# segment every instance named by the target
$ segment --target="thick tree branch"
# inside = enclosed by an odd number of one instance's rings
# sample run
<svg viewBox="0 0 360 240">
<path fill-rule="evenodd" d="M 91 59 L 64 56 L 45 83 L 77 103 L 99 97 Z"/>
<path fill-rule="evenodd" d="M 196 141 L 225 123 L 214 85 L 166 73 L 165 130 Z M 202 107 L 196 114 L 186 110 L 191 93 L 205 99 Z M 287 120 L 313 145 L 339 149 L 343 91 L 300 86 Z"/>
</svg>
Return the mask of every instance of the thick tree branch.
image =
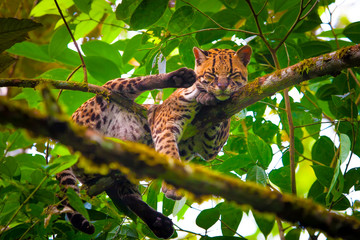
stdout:
<svg viewBox="0 0 360 240">
<path fill-rule="evenodd" d="M 184 135 L 191 137 L 197 133 L 198 129 L 202 129 L 206 126 L 214 123 L 222 121 L 232 116 L 241 110 L 264 98 L 272 95 L 277 92 L 300 83 L 307 80 L 326 75 L 337 75 L 344 69 L 351 67 L 356 67 L 360 66 L 360 44 L 349 47 L 343 48 L 335 52 L 304 60 L 294 65 L 264 76 L 258 78 L 244 86 L 241 92 L 235 94 L 230 100 L 219 103 L 215 106 L 204 106 L 197 115 L 192 124 L 194 128 L 187 129 Z"/>
<path fill-rule="evenodd" d="M 0 123 L 4 124 L 11 123 L 16 127 L 25 128 L 40 136 L 50 137 L 79 151 L 90 160 L 82 160 L 79 164 L 94 172 L 105 173 L 111 169 L 118 169 L 139 178 L 151 177 L 164 179 L 171 184 L 177 187 L 184 188 L 194 193 L 196 198 L 208 195 L 216 195 L 237 203 L 250 205 L 256 210 L 262 212 L 270 212 L 287 221 L 299 223 L 303 226 L 321 230 L 334 237 L 342 237 L 348 239 L 357 239 L 360 234 L 360 222 L 354 218 L 330 212 L 326 209 L 309 200 L 303 199 L 269 190 L 254 183 L 244 182 L 236 178 L 232 178 L 193 164 L 187 164 L 160 154 L 147 146 L 136 143 L 116 143 L 105 139 L 93 131 L 77 126 L 67 120 L 45 115 L 16 106 L 0 97 Z"/>
</svg>

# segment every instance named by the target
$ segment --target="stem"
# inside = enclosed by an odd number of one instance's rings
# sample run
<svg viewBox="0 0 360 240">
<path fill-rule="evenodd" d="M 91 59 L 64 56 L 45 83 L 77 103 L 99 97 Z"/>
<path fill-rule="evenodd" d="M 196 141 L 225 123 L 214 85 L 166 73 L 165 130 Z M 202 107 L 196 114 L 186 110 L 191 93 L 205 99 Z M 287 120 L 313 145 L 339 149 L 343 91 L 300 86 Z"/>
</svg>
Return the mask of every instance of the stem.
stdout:
<svg viewBox="0 0 360 240">
<path fill-rule="evenodd" d="M 281 220 L 277 217 L 275 218 L 278 226 L 279 231 L 279 235 L 281 240 L 285 240 L 284 231 Z"/>
<path fill-rule="evenodd" d="M 292 115 L 291 111 L 290 98 L 288 94 L 288 89 L 284 89 L 284 97 L 286 109 L 286 112 L 288 120 L 289 130 L 289 136 L 290 144 L 289 148 L 290 164 L 290 168 L 291 184 L 292 194 L 296 195 L 297 194 L 296 187 L 296 173 L 295 154 L 294 127 Z"/>
<path fill-rule="evenodd" d="M 63 19 L 65 25 L 70 35 L 79 55 L 80 59 L 81 60 L 84 74 L 84 83 L 88 83 L 87 75 L 87 71 L 85 63 L 83 57 L 81 53 L 78 45 L 71 31 L 71 30 L 66 21 L 60 7 L 57 2 L 57 0 L 54 0 L 56 6 L 62 19 Z"/>
<path fill-rule="evenodd" d="M 289 30 L 283 38 L 275 48 L 274 48 L 276 52 L 279 49 L 289 36 L 295 28 L 298 23 L 302 20 L 306 18 L 311 11 L 313 10 L 316 5 L 318 1 L 316 0 L 315 2 L 308 12 L 302 17 L 301 16 L 303 12 L 308 5 L 311 1 L 312 0 L 309 0 L 305 6 L 303 6 L 303 1 L 305 0 L 301 0 L 300 5 L 300 9 L 296 19 L 293 24 L 290 28 Z"/>
</svg>

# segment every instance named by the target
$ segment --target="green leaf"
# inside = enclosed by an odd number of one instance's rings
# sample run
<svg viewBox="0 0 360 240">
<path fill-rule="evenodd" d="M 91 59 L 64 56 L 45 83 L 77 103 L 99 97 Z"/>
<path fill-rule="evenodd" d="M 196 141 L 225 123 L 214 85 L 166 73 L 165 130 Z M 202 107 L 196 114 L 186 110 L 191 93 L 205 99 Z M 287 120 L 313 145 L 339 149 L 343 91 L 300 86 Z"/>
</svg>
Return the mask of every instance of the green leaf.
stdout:
<svg viewBox="0 0 360 240">
<path fill-rule="evenodd" d="M 96 41 L 92 41 L 84 43 L 81 47 L 86 56 L 97 56 L 105 58 L 111 61 L 116 64 L 119 68 L 122 66 L 122 61 L 121 56 L 119 52 L 115 47 L 105 42 L 94 40 Z"/>
<path fill-rule="evenodd" d="M 339 163 L 340 165 L 345 162 L 350 152 L 351 146 L 351 141 L 349 137 L 345 134 L 340 134 L 340 146 Z"/>
<path fill-rule="evenodd" d="M 320 196 L 320 195 L 324 193 L 325 188 L 317 179 L 312 185 L 308 193 L 307 198 L 310 198 L 315 199 Z"/>
<path fill-rule="evenodd" d="M 6 157 L 8 158 L 4 158 L 0 164 L 0 173 L 5 175 L 9 177 L 9 178 L 13 177 L 15 173 L 19 166 L 18 165 L 17 161 L 12 157 Z"/>
<path fill-rule="evenodd" d="M 0 18 L 0 53 L 14 45 L 16 43 L 21 42 L 26 40 L 27 36 L 27 32 L 33 30 L 43 25 L 39 23 L 37 23 L 29 19 L 4 18 Z"/>
<path fill-rule="evenodd" d="M 8 151 L 12 151 L 18 149 L 23 149 L 33 145 L 33 144 L 32 140 L 28 139 L 28 138 L 23 131 L 19 130 L 10 135 L 8 139 L 9 147 Z"/>
<path fill-rule="evenodd" d="M 66 194 L 69 200 L 70 205 L 77 211 L 83 215 L 87 220 L 89 220 L 89 216 L 87 211 L 82 201 L 76 192 L 72 188 L 68 188 L 66 192 Z"/>
<path fill-rule="evenodd" d="M 360 43 L 360 21 L 358 22 L 356 22 L 352 23 L 345 27 L 344 31 L 343 29 L 343 34 L 353 42 L 356 43 Z"/>
<path fill-rule="evenodd" d="M 30 108 L 38 108 L 39 105 L 42 101 L 43 100 L 39 92 L 31 88 L 23 88 L 21 93 L 15 96 L 12 100 L 26 100 L 28 103 Z"/>
<path fill-rule="evenodd" d="M 53 35 L 49 44 L 49 56 L 53 58 L 58 57 L 56 56 L 61 55 L 64 50 L 67 49 L 67 46 L 71 39 L 70 35 L 66 27 L 64 26 L 62 26 L 58 28 Z"/>
<path fill-rule="evenodd" d="M 155 5 L 155 3 L 151 0 L 143 0 L 137 7 L 134 11 L 130 19 L 130 24 L 131 28 L 136 30 L 139 29 L 143 29 L 148 27 L 152 25 L 159 20 L 164 13 L 168 4 L 168 0 L 158 0 Z"/>
<path fill-rule="evenodd" d="M 324 186 L 328 188 L 330 187 L 331 181 L 334 175 L 334 169 L 326 166 L 316 165 L 312 165 L 312 167 L 319 182 Z"/>
<path fill-rule="evenodd" d="M 52 152 L 50 152 L 52 156 L 58 156 L 56 155 L 62 156 L 69 155 L 71 154 L 68 148 L 68 147 L 65 146 L 59 143 L 57 143 L 51 151 Z"/>
<path fill-rule="evenodd" d="M 288 166 L 284 167 L 280 167 L 282 168 L 272 170 L 269 174 L 269 178 L 271 182 L 279 187 L 284 192 L 291 193 L 291 186 L 290 167 Z"/>
<path fill-rule="evenodd" d="M 40 17 L 44 15 L 52 14 L 55 15 L 59 15 L 59 12 L 55 5 L 53 0 L 43 0 L 36 4 L 35 6 L 31 11 L 30 16 L 35 17 Z M 61 0 L 63 1 L 58 1 L 58 3 L 61 9 L 68 9 L 74 4 L 73 0 Z"/>
<path fill-rule="evenodd" d="M 175 201 L 171 199 L 164 197 L 163 200 L 162 213 L 166 216 L 168 216 L 173 213 L 173 210 L 175 205 Z"/>
<path fill-rule="evenodd" d="M 136 35 L 133 37 L 128 41 L 124 50 L 124 55 L 123 53 L 122 59 L 124 64 L 128 63 L 133 56 L 134 56 L 136 52 L 139 48 L 141 45 L 142 35 Z"/>
<path fill-rule="evenodd" d="M 275 222 L 275 218 L 273 216 L 269 215 L 259 214 L 255 212 L 253 212 L 254 217 L 256 222 L 259 227 L 261 232 L 264 234 L 265 238 L 267 238 L 267 237 L 271 231 L 273 227 Z"/>
<path fill-rule="evenodd" d="M 35 154 L 37 155 L 29 154 L 19 154 L 15 156 L 15 158 L 18 163 L 20 167 L 21 168 L 25 168 L 23 167 L 34 169 L 39 169 L 44 166 L 46 165 L 46 160 L 44 156 L 43 155 Z"/>
<path fill-rule="evenodd" d="M 242 218 L 243 212 L 237 205 L 225 201 L 225 202 L 219 204 L 215 207 L 219 208 L 220 213 L 221 217 L 221 228 L 223 236 L 232 236 L 234 235 L 236 230 L 237 230 Z"/>
<path fill-rule="evenodd" d="M 81 61 L 79 57 L 78 52 L 75 51 L 67 48 L 61 53 L 63 54 L 58 55 L 55 57 L 54 57 L 56 61 L 58 61 L 64 63 L 64 64 L 69 65 L 75 67 L 79 66 L 81 63 Z"/>
<path fill-rule="evenodd" d="M 69 168 L 74 165 L 77 161 L 78 160 L 78 156 L 76 155 L 66 155 L 55 159 L 49 166 L 48 169 L 49 173 L 52 175 L 56 174 L 64 170 Z"/>
<path fill-rule="evenodd" d="M 196 46 L 198 45 L 196 41 L 193 37 L 186 37 L 180 42 L 179 47 L 179 53 L 182 61 L 186 67 L 190 68 L 194 68 L 195 64 L 195 60 L 192 49 Z"/>
<path fill-rule="evenodd" d="M 301 232 L 301 229 L 292 229 L 288 232 L 287 233 L 285 237 L 286 240 L 299 240 Z"/>
<path fill-rule="evenodd" d="M 192 7 L 188 6 L 182 6 L 174 12 L 168 23 L 168 30 L 173 33 L 179 33 L 185 30 L 192 25 L 195 20 L 195 13 Z"/>
<path fill-rule="evenodd" d="M 116 12 L 116 18 L 119 20 L 125 20 L 129 18 L 132 14 L 135 9 L 141 1 L 142 0 L 124 0 L 119 4 L 117 5 Z"/>
<path fill-rule="evenodd" d="M 330 202 L 330 192 L 333 196 L 332 201 L 336 201 L 341 195 L 342 191 L 343 193 L 344 180 L 340 167 L 343 162 L 345 162 L 345 161 L 347 157 L 350 152 L 351 144 L 350 138 L 345 134 L 340 134 L 340 151 L 339 158 L 336 165 L 334 172 L 334 175 L 332 179 L 328 193 L 326 196 L 326 204 L 328 205 Z"/>
<path fill-rule="evenodd" d="M 45 62 L 51 62 L 53 61 L 51 57 L 49 56 L 48 51 L 48 45 L 38 45 L 34 43 L 28 42 L 24 42 L 16 44 L 14 46 L 7 50 L 8 52 L 13 54 L 22 56 L 35 60 Z"/>
<path fill-rule="evenodd" d="M 331 163 L 336 151 L 336 146 L 335 148 L 334 144 L 329 138 L 325 136 L 321 136 L 315 143 L 312 148 L 311 155 L 312 153 L 312 159 L 324 164 L 328 166 L 330 166 Z"/>
<path fill-rule="evenodd" d="M 354 190 L 356 191 L 360 190 L 360 168 L 351 168 L 344 176 L 344 185 L 343 192 L 345 193 L 349 193 L 350 188 L 354 186 Z"/>
<path fill-rule="evenodd" d="M 357 108 L 356 104 L 352 101 L 349 93 L 348 93 L 344 95 L 332 95 L 332 101 L 329 102 L 329 107 L 331 111 L 337 118 L 348 117 L 352 118 L 356 118 L 359 112 L 352 110 Z"/>
<path fill-rule="evenodd" d="M 252 181 L 264 186 L 266 185 L 267 180 L 267 176 L 263 168 L 260 167 L 256 165 L 249 169 L 246 177 L 246 181 Z"/>
<path fill-rule="evenodd" d="M 78 9 L 85 13 L 89 13 L 89 12 L 91 9 L 91 5 L 93 0 L 73 0 L 75 4 Z"/>
<path fill-rule="evenodd" d="M 309 42 L 305 42 L 299 46 L 302 48 L 303 56 L 304 58 L 308 58 L 316 56 L 327 53 L 332 51 L 332 48 L 330 44 L 326 42 L 318 41 L 307 41 Z"/>
<path fill-rule="evenodd" d="M 161 181 L 159 180 L 154 180 L 151 185 L 148 189 L 147 198 L 146 203 L 147 201 L 148 205 L 155 209 L 157 209 L 158 196 L 161 186 Z"/>
<path fill-rule="evenodd" d="M 219 167 L 215 167 L 216 170 L 223 172 L 229 172 L 235 170 L 239 170 L 237 169 L 243 168 L 247 166 L 252 162 L 248 154 L 240 154 L 238 155 L 232 156 L 224 161 Z"/>
<path fill-rule="evenodd" d="M 218 208 L 209 208 L 211 209 L 206 209 L 201 211 L 201 213 L 197 216 L 196 220 L 196 224 L 200 227 L 206 230 L 210 228 L 212 226 L 218 221 L 220 217 L 220 213 Z"/>
<path fill-rule="evenodd" d="M 7 199 L 2 207 L 0 218 L 0 225 L 5 225 L 10 218 L 11 216 L 20 206 L 19 198 L 20 196 L 18 192 L 13 192 L 15 193 L 10 193 L 7 197 Z"/>
<path fill-rule="evenodd" d="M 268 143 L 270 143 L 275 135 L 279 130 L 278 126 L 274 124 L 270 121 L 264 120 L 266 119 L 260 118 L 262 119 L 257 119 L 253 125 L 253 129 L 254 133 L 260 137 L 265 141 Z"/>
<path fill-rule="evenodd" d="M 338 90 L 334 84 L 325 84 L 318 89 L 316 93 L 316 97 L 320 100 L 327 101 L 331 100 L 333 95 L 336 94 L 338 94 Z"/>
<path fill-rule="evenodd" d="M 84 60 L 86 65 L 89 73 L 97 80 L 102 83 L 105 83 L 110 80 L 121 76 L 121 74 L 118 67 L 111 61 L 105 58 L 96 56 L 88 56 L 84 58 Z"/>
<path fill-rule="evenodd" d="M 248 136 L 248 140 L 247 145 L 249 153 L 253 161 L 259 161 L 264 168 L 267 168 L 270 163 L 272 159 L 272 151 L 270 146 L 263 140 L 257 136 L 253 135 L 254 134 L 249 134 Z"/>
</svg>

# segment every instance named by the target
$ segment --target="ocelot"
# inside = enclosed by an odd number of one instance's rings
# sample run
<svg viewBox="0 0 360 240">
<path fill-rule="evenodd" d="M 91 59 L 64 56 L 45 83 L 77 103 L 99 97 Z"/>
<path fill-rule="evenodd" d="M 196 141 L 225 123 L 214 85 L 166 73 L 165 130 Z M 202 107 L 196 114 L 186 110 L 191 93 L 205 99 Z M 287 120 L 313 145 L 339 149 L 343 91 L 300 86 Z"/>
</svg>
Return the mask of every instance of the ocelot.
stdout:
<svg viewBox="0 0 360 240">
<path fill-rule="evenodd" d="M 200 109 L 202 105 L 213 105 L 220 101 L 224 101 L 231 97 L 233 93 L 240 91 L 247 82 L 247 68 L 252 52 L 250 46 L 245 46 L 236 51 L 225 49 L 211 49 L 207 51 L 194 47 L 193 51 L 195 56 L 195 71 L 186 68 L 182 68 L 171 73 L 124 79 L 120 78 L 108 82 L 103 86 L 112 91 L 120 93 L 128 99 L 133 100 L 143 92 L 149 90 L 173 87 L 179 88 L 166 99 L 162 104 L 146 106 L 148 110 L 148 120 L 144 119 L 123 107 L 107 100 L 100 96 L 93 97 L 87 101 L 72 114 L 72 119 L 77 123 L 91 128 L 104 135 L 125 140 L 143 143 L 154 147 L 156 151 L 166 154 L 173 158 L 189 160 L 197 155 L 206 160 L 214 158 L 226 142 L 229 134 L 230 119 L 201 130 L 199 134 L 185 140 L 181 139 L 183 131 L 192 121 Z M 121 210 L 130 210 L 140 217 L 159 238 L 169 238 L 173 233 L 173 223 L 169 218 L 156 211 L 142 201 L 141 196 L 135 185 L 119 172 L 113 171 L 107 176 L 85 174 L 82 170 L 75 166 L 71 169 L 65 170 L 56 176 L 65 189 L 70 187 L 78 191 L 75 175 L 84 184 L 91 187 L 102 181 L 107 183 L 105 190 L 116 206 Z M 73 226 L 86 233 L 93 234 L 94 226 L 80 214 L 74 210 L 68 217 Z M 166 197 L 177 200 L 182 198 L 173 188 L 163 184 L 162 189 Z M 100 194 L 95 191 L 92 195 Z"/>
</svg>

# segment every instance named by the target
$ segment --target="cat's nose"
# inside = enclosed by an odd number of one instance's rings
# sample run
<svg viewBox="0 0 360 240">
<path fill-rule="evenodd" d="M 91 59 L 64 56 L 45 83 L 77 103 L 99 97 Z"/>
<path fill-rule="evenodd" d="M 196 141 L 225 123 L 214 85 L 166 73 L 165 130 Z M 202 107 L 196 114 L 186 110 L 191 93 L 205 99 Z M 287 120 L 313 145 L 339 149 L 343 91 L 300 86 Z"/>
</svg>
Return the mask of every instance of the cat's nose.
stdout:
<svg viewBox="0 0 360 240">
<path fill-rule="evenodd" d="M 228 86 L 228 80 L 226 79 L 222 79 L 220 78 L 217 83 L 218 88 L 223 91 L 225 91 Z"/>
</svg>

